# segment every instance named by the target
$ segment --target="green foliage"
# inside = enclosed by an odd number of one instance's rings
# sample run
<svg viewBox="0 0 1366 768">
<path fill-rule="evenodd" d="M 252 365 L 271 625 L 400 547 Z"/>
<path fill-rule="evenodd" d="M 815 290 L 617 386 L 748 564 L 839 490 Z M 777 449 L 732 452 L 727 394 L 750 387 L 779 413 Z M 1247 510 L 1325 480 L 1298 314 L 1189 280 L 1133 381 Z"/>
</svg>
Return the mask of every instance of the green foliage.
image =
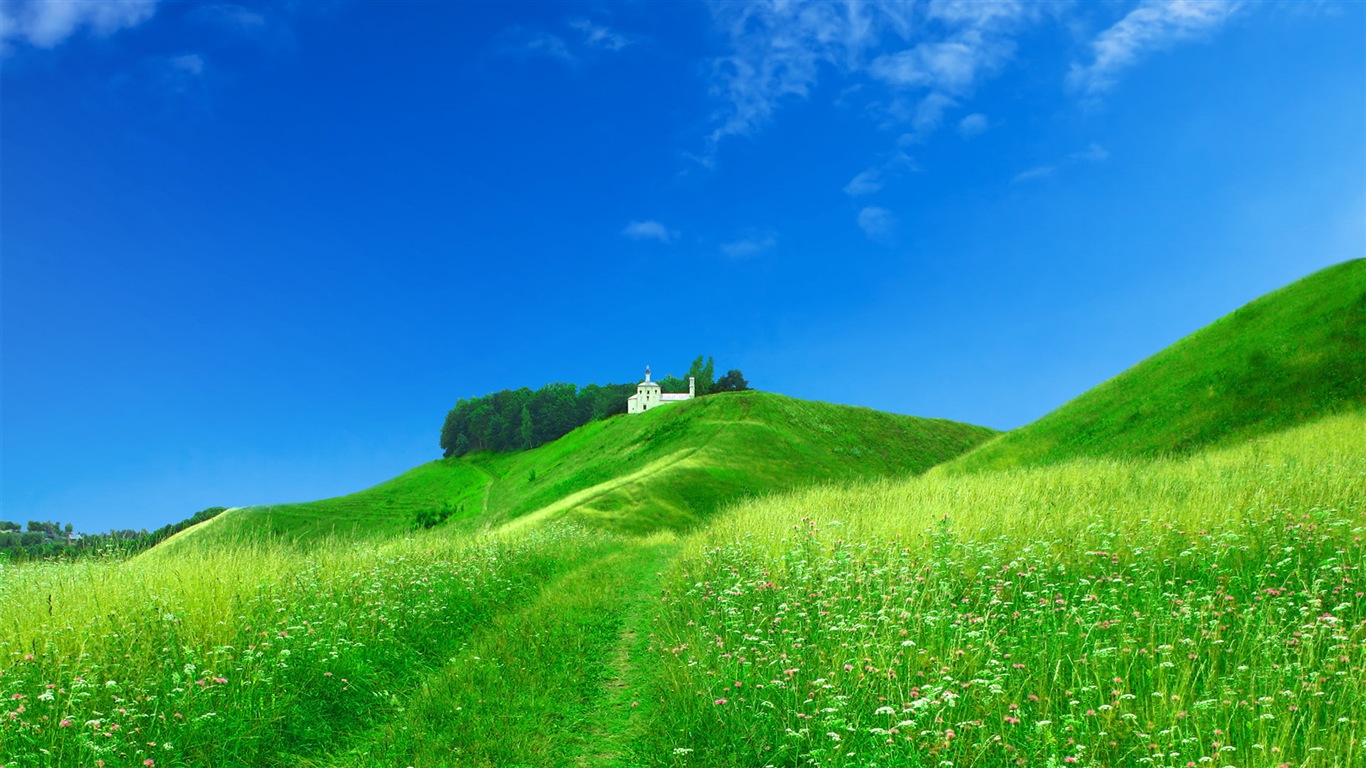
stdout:
<svg viewBox="0 0 1366 768">
<path fill-rule="evenodd" d="M 717 392 L 727 392 L 742 391 L 750 389 L 749 384 L 738 369 L 733 369 L 729 371 L 719 380 L 715 384 L 712 391 Z"/>
<path fill-rule="evenodd" d="M 699 355 L 690 366 L 688 376 L 695 379 L 696 395 L 700 396 L 711 394 L 714 390 L 715 384 L 714 359 L 710 356 L 703 356 Z"/>
<path fill-rule="evenodd" d="M 460 400 L 448 414 L 441 430 L 440 444 L 446 457 L 461 456 L 472 451 L 511 451 L 532 448 L 557 439 L 577 427 L 594 420 L 625 412 L 627 398 L 635 392 L 636 384 L 587 385 L 581 389 L 572 384 L 554 383 L 533 391 L 527 388 L 501 391 L 484 397 Z"/>
<path fill-rule="evenodd" d="M 1208 446 L 1227 445 L 1289 427 L 1317 417 L 1366 405 L 1366 260 L 1354 260 L 1325 269 L 1256 300 L 1080 396 L 1032 424 L 1013 431 L 956 462 L 954 467 L 967 470 L 1044 465 L 1083 456 L 1152 456 L 1188 454 Z"/>
<path fill-rule="evenodd" d="M 227 509 L 223 507 L 211 507 L 196 513 L 187 519 L 161 527 L 153 531 L 125 529 L 93 534 L 76 533 L 70 523 L 63 525 L 57 522 L 29 521 L 25 532 L 18 523 L 0 521 L 0 556 L 13 560 L 29 560 L 51 558 L 70 558 L 112 555 L 131 555 L 149 549 L 173 535 L 190 527 L 213 518 Z"/>
<path fill-rule="evenodd" d="M 463 511 L 460 505 L 448 503 L 438 508 L 424 508 L 417 511 L 414 516 L 414 527 L 424 529 L 434 528 L 444 523 L 453 516 L 459 516 Z"/>
</svg>

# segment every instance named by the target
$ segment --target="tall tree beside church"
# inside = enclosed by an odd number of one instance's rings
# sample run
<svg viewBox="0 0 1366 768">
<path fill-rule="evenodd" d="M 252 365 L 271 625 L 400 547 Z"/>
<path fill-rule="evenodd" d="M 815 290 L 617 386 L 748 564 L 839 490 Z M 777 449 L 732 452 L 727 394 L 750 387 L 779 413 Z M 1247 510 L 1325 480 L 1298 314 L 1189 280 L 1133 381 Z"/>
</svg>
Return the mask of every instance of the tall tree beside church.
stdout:
<svg viewBox="0 0 1366 768">
<path fill-rule="evenodd" d="M 690 366 L 688 376 L 694 378 L 697 397 L 712 393 L 715 387 L 714 368 L 714 359 L 710 356 L 703 356 L 699 355 Z"/>
</svg>

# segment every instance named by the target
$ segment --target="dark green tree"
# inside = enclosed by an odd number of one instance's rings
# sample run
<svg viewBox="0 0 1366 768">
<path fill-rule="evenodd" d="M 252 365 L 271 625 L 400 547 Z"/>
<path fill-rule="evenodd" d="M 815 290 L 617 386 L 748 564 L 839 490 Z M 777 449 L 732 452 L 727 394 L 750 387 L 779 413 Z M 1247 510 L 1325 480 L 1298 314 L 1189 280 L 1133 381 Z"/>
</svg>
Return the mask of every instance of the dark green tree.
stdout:
<svg viewBox="0 0 1366 768">
<path fill-rule="evenodd" d="M 710 356 L 703 356 L 699 355 L 690 366 L 688 376 L 695 378 L 696 395 L 700 396 L 707 395 L 714 391 L 715 384 L 714 371 L 714 359 Z"/>
<path fill-rule="evenodd" d="M 732 369 L 717 381 L 714 388 L 714 392 L 720 392 L 741 391 L 750 389 L 749 384 L 744 378 L 740 370 L 736 369 Z"/>
</svg>

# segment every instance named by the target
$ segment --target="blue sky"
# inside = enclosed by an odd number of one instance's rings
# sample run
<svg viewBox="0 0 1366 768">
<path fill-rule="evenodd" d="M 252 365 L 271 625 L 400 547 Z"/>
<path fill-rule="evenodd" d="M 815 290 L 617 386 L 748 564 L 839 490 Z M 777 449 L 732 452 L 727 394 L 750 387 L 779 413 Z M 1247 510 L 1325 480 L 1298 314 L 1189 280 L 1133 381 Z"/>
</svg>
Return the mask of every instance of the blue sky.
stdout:
<svg viewBox="0 0 1366 768">
<path fill-rule="evenodd" d="M 3 257 L 3 519 L 71 521 L 81 530 L 161 526 L 208 506 L 307 500 L 357 490 L 438 455 L 438 427 L 456 399 L 524 385 L 634 381 L 645 368 L 678 374 L 701 352 L 771 392 L 1009 428 L 1024 424 L 1251 299 L 1322 267 L 1366 254 L 1366 11 L 1360 3 L 1059 2 L 771 3 L 190 3 L 2 1 L 0 5 L 0 238 Z"/>
</svg>

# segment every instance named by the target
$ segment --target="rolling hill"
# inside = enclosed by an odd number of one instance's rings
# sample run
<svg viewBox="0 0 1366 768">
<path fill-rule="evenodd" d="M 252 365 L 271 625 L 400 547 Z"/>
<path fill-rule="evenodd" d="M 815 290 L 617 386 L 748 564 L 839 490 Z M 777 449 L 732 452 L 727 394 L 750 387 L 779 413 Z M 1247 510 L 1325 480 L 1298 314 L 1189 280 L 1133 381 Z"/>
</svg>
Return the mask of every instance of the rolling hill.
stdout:
<svg viewBox="0 0 1366 768">
<path fill-rule="evenodd" d="M 1224 445 L 1285 429 L 1326 415 L 1366 407 L 1366 260 L 1355 260 L 1324 269 L 1250 303 L 1069 402 L 1035 422 L 1005 434 L 947 465 L 947 471 L 975 471 L 1051 464 L 1080 457 L 1151 457 L 1188 454 L 1207 447 Z"/>
<path fill-rule="evenodd" d="M 942 420 L 903 416 L 758 392 L 713 395 L 633 416 L 623 416 L 590 423 L 549 444 L 524 452 L 475 454 L 431 462 L 371 488 L 342 497 L 304 503 L 236 508 L 167 542 L 162 548 L 170 552 L 190 542 L 205 544 L 254 532 L 285 540 L 314 541 L 330 536 L 393 536 L 412 530 L 417 512 L 444 507 L 454 511 L 447 527 L 459 530 L 564 518 L 628 534 L 689 527 L 730 501 L 821 482 L 917 474 L 973 448 L 996 433 L 988 428 Z"/>
</svg>

